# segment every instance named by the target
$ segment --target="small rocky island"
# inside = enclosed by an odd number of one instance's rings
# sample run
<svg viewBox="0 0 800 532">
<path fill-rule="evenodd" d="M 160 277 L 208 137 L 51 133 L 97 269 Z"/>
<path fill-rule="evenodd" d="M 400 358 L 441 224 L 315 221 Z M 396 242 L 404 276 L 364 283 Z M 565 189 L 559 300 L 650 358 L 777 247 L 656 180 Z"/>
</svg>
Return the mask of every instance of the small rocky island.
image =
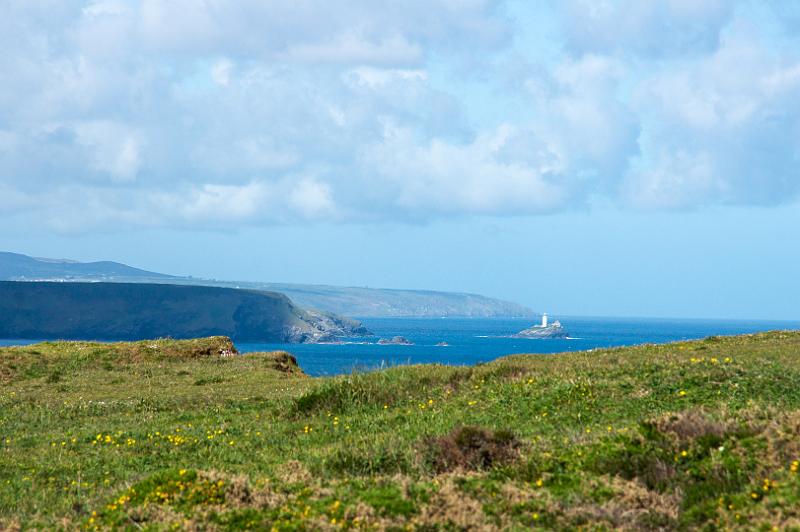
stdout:
<svg viewBox="0 0 800 532">
<path fill-rule="evenodd" d="M 548 324 L 548 317 L 546 313 L 542 317 L 542 321 L 540 325 L 535 325 L 512 336 L 512 337 L 517 338 L 533 339 L 568 338 L 568 333 L 558 320 Z"/>
<path fill-rule="evenodd" d="M 381 345 L 414 345 L 413 342 L 402 336 L 395 336 L 389 339 L 383 338 L 379 339 L 377 343 Z"/>
</svg>

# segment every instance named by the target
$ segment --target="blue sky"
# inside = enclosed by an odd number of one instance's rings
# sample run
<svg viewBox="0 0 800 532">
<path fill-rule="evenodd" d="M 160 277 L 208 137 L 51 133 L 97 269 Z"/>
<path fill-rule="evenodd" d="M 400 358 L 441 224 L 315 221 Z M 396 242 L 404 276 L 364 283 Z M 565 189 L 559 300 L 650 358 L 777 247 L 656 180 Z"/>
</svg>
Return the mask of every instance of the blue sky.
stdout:
<svg viewBox="0 0 800 532">
<path fill-rule="evenodd" d="M 595 1 L 408 0 L 389 4 L 363 1 L 293 3 L 249 0 L 101 1 L 9 0 L 0 11 L 0 248 L 34 255 L 118 260 L 159 271 L 222 278 L 472 291 L 512 299 L 537 309 L 564 314 L 800 319 L 797 266 L 800 262 L 800 10 L 795 2 L 728 2 L 707 0 Z"/>
</svg>

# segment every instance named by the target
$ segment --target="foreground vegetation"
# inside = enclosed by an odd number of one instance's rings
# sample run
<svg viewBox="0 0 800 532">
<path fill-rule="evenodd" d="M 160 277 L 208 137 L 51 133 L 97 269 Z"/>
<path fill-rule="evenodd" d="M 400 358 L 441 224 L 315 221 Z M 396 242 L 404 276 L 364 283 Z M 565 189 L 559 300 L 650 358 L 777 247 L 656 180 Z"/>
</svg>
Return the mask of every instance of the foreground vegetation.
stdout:
<svg viewBox="0 0 800 532">
<path fill-rule="evenodd" d="M 800 528 L 800 332 L 773 333 L 547 356 L 511 356 L 478 367 L 414 366 L 333 378 L 307 378 L 286 352 L 230 356 L 234 347 L 224 338 L 120 344 L 48 343 L 0 350 L 0 528 L 246 529 L 513 529 L 546 528 L 717 529 Z"/>
</svg>

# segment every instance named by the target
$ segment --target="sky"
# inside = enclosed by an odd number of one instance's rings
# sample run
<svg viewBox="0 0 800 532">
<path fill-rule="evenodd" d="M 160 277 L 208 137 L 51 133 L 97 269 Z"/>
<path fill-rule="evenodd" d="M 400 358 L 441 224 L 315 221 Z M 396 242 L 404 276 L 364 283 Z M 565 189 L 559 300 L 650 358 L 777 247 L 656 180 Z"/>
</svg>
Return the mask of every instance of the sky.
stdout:
<svg viewBox="0 0 800 532">
<path fill-rule="evenodd" d="M 224 279 L 466 291 L 504 298 L 559 315 L 800 319 L 800 4 L 793 1 L 639 0 L 399 0 L 395 2 L 302 0 L 295 2 L 264 0 L 7 0 L 0 4 L 0 250 L 81 260 L 116 260 L 155 271 Z"/>
</svg>

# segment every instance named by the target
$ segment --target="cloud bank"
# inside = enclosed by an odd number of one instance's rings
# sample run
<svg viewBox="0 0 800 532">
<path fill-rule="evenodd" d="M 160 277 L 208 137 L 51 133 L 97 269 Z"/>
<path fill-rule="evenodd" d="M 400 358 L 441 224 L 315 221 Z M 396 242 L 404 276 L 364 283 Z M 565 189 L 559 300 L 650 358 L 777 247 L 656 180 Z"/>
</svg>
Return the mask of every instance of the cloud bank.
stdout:
<svg viewBox="0 0 800 532">
<path fill-rule="evenodd" d="M 715 204 L 773 205 L 796 201 L 800 186 L 800 14 L 790 6 L 698 0 L 589 2 L 578 0 L 536 5 L 495 0 L 410 0 L 388 4 L 357 0 L 338 2 L 100 0 L 96 1 L 10 0 L 0 7 L 0 69 L 6 74 L 0 88 L 0 220 L 69 232 L 131 227 L 232 228 L 249 224 L 390 221 L 416 221 L 468 215 L 530 215 L 585 207 L 599 199 L 638 209 L 694 208 Z M 526 22 L 540 16 L 551 21 L 554 54 L 525 47 Z"/>
</svg>

